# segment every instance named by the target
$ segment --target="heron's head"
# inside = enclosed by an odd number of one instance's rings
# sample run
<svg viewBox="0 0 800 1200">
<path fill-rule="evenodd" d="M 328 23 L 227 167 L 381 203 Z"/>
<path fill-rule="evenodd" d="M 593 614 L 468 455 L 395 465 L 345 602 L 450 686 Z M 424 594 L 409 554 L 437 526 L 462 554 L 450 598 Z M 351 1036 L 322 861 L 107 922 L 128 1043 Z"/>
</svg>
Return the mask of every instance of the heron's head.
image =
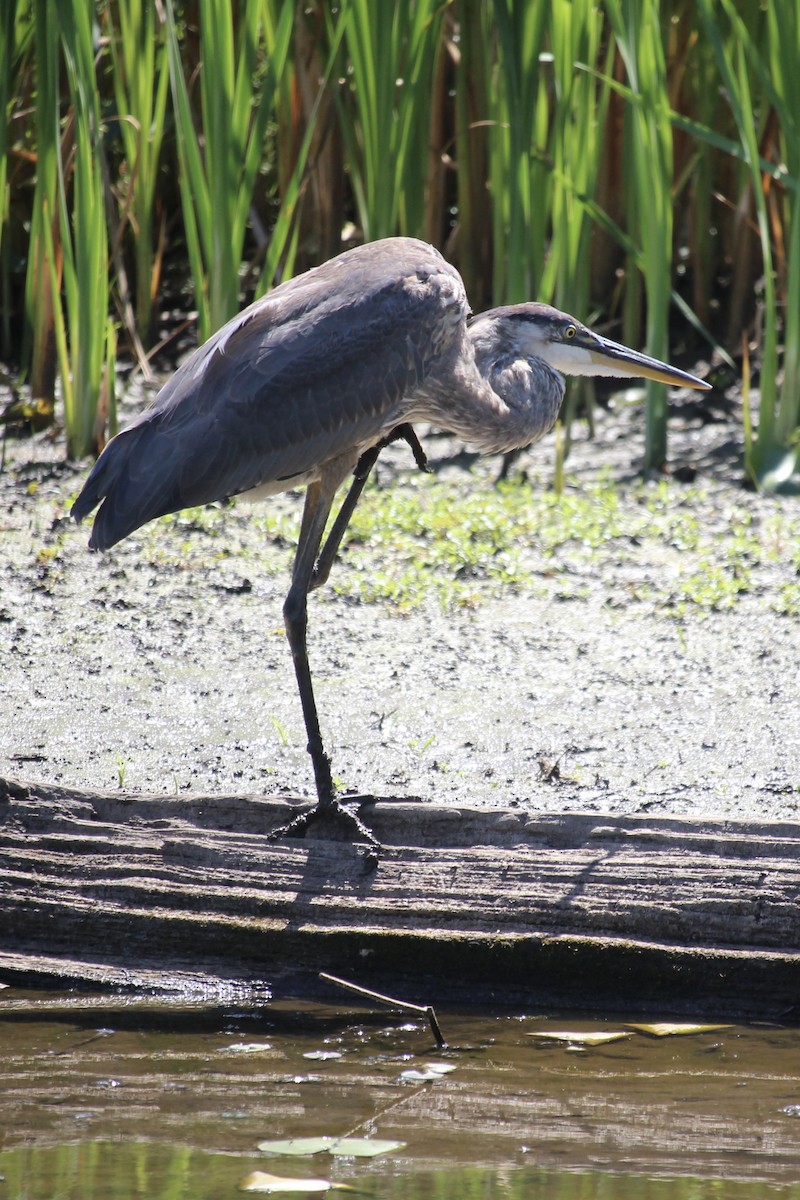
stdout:
<svg viewBox="0 0 800 1200">
<path fill-rule="evenodd" d="M 646 378 L 677 386 L 706 390 L 710 385 L 689 374 L 651 357 L 626 347 L 595 333 L 576 319 L 548 305 L 537 303 L 526 303 L 497 308 L 475 316 L 470 324 L 470 335 L 477 346 L 489 339 L 496 341 L 499 348 L 515 353 L 521 357 L 539 359 L 558 372 L 568 376 L 583 375 Z"/>
</svg>

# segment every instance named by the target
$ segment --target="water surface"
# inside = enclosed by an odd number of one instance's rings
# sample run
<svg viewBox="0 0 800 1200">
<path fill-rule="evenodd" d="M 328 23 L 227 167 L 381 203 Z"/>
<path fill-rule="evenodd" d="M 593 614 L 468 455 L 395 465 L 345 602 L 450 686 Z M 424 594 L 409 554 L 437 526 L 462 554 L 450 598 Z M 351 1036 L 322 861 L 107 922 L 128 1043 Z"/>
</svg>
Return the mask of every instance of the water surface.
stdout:
<svg viewBox="0 0 800 1200">
<path fill-rule="evenodd" d="M 438 1014 L 449 1048 L 436 1048 L 426 1021 L 344 1007 L 268 1005 L 257 1011 L 189 1010 L 104 999 L 33 996 L 8 988 L 0 1007 L 0 1200 L 214 1197 L 239 1195 L 241 1181 L 252 1171 L 346 1182 L 361 1194 L 414 1200 L 532 1197 L 679 1200 L 800 1199 L 800 1030 L 782 1026 L 730 1026 L 659 1037 L 632 1029 L 628 1019 L 586 1020 L 571 1014 Z M 374 1159 L 268 1156 L 257 1149 L 261 1140 L 324 1135 L 371 1136 L 402 1141 L 404 1148 Z M 627 1033 L 627 1037 L 594 1046 L 585 1042 L 586 1033 Z M 453 1069 L 427 1078 L 431 1063 Z"/>
</svg>

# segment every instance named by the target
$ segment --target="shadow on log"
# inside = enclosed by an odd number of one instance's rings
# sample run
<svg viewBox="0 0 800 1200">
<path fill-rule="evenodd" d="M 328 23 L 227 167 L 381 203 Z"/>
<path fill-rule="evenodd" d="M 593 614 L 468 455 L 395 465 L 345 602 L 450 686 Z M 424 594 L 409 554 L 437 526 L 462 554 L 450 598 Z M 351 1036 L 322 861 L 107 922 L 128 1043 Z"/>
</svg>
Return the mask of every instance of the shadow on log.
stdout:
<svg viewBox="0 0 800 1200">
<path fill-rule="evenodd" d="M 800 995 L 800 826 L 573 814 L 542 815 L 387 800 L 364 808 L 365 818 L 388 850 L 375 871 L 366 871 L 362 851 L 321 823 L 302 841 L 267 843 L 264 834 L 287 818 L 287 802 L 246 796 L 165 796 L 106 794 L 0 779 L 0 979 L 36 985 L 145 988 L 157 993 L 214 998 L 322 995 L 318 971 L 340 974 L 379 989 L 439 1003 L 716 1013 L 739 1017 L 784 1015 Z"/>
</svg>

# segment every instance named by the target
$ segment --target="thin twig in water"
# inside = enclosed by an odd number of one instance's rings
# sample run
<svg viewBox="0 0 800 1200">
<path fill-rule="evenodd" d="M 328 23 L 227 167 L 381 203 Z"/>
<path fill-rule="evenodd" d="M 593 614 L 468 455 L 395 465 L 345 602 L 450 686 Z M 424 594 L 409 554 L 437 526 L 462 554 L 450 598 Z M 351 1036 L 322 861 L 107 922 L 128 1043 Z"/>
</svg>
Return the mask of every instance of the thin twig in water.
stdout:
<svg viewBox="0 0 800 1200">
<path fill-rule="evenodd" d="M 390 1007 L 412 1012 L 426 1017 L 438 1047 L 443 1049 L 447 1044 L 442 1034 L 433 1006 L 418 1005 L 382 994 L 321 971 L 319 977 L 358 995 Z"/>
</svg>

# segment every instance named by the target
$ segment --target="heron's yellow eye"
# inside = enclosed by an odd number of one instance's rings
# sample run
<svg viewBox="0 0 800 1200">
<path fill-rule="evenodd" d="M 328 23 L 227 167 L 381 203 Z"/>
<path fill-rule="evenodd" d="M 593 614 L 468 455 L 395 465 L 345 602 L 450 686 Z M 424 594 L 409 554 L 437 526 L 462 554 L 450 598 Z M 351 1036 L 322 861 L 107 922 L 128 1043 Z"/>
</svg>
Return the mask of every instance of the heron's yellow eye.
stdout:
<svg viewBox="0 0 800 1200">
<path fill-rule="evenodd" d="M 569 340 L 575 337 L 577 333 L 577 329 L 575 325 L 570 325 L 565 328 L 564 335 L 565 339 Z"/>
</svg>

